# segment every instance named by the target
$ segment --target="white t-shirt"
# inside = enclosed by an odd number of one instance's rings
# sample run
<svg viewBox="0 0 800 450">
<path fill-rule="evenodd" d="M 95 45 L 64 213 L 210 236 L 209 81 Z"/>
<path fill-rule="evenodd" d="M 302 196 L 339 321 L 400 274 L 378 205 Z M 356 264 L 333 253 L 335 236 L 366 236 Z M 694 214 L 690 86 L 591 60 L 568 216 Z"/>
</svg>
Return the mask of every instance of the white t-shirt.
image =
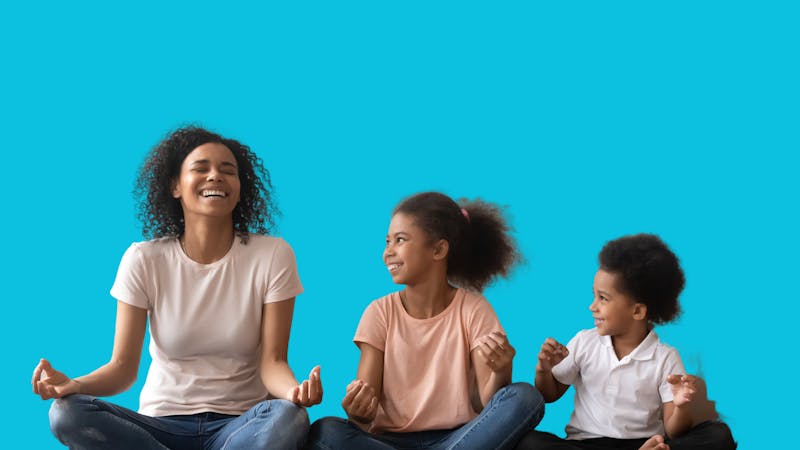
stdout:
<svg viewBox="0 0 800 450">
<path fill-rule="evenodd" d="M 656 333 L 652 330 L 631 353 L 620 360 L 616 356 L 610 336 L 600 336 L 596 329 L 582 330 L 568 343 L 569 355 L 560 363 L 553 368 L 553 375 L 560 383 L 575 386 L 574 410 L 566 429 L 568 439 L 584 439 L 604 437 L 623 439 L 648 438 L 656 434 L 663 434 L 662 405 L 673 400 L 671 388 L 666 379 L 669 374 L 685 374 L 685 370 L 677 350 L 660 342 Z"/>
<path fill-rule="evenodd" d="M 150 352 L 152 359 L 145 384 L 140 395 L 140 413 L 152 416 L 185 415 L 209 411 L 238 416 L 268 396 L 259 374 L 262 308 L 264 304 L 293 298 L 302 292 L 293 251 L 283 239 L 251 234 L 246 246 L 237 235 L 231 248 L 223 258 L 210 264 L 197 263 L 186 256 L 176 238 L 165 238 L 132 244 L 122 257 L 111 295 L 120 301 L 148 310 L 151 337 Z"/>
</svg>

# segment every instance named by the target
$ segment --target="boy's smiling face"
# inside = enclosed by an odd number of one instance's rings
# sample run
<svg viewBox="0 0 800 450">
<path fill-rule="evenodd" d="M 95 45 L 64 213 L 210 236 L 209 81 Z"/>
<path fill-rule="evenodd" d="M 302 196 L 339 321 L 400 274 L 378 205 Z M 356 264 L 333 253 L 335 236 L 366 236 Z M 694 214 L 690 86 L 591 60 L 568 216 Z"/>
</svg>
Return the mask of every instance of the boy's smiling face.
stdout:
<svg viewBox="0 0 800 450">
<path fill-rule="evenodd" d="M 589 308 L 592 313 L 597 330 L 600 335 L 619 336 L 624 336 L 634 333 L 638 333 L 641 325 L 646 325 L 646 306 L 637 302 L 632 298 L 617 289 L 618 278 L 617 274 L 599 269 L 594 278 L 593 290 L 594 298 Z"/>
</svg>

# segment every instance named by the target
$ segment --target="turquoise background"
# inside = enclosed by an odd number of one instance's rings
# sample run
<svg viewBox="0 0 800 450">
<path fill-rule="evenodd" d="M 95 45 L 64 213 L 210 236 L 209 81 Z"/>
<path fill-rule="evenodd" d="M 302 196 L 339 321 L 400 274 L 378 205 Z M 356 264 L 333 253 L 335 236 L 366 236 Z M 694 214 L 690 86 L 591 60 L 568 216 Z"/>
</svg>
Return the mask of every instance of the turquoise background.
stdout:
<svg viewBox="0 0 800 450">
<path fill-rule="evenodd" d="M 323 404 L 310 409 L 311 418 L 343 414 L 339 405 L 346 384 L 354 377 L 358 354 L 350 340 L 364 306 L 394 288 L 380 259 L 391 207 L 406 195 L 433 188 L 457 197 L 478 197 L 506 205 L 528 264 L 486 291 L 517 350 L 514 380 L 532 381 L 538 346 L 549 335 L 565 342 L 579 330 L 593 326 L 588 309 L 597 252 L 607 240 L 632 232 L 658 232 L 681 258 L 688 279 L 680 322 L 659 328 L 661 338 L 679 349 L 689 370 L 702 372 L 710 384 L 710 392 L 743 448 L 774 448 L 791 436 L 783 434 L 799 400 L 794 381 L 798 237 L 798 10 L 794 2 L 667 2 L 294 2 L 280 5 L 233 2 L 223 6 L 193 2 L 105 4 L 31 2 L 0 5 L 0 118 L 4 190 L 2 283 L 5 314 L 0 336 L 10 357 L 1 374 L 11 400 L 3 408 L 4 448 L 59 448 L 47 429 L 47 403 L 30 393 L 30 374 L 40 356 L 74 377 L 107 362 L 112 346 L 115 302 L 108 294 L 121 256 L 131 241 L 141 240 L 131 192 L 135 174 L 147 150 L 178 125 L 196 122 L 251 145 L 270 168 L 283 214 L 277 232 L 294 246 L 306 292 L 298 298 L 289 359 L 299 377 L 321 363 L 325 395 Z M 561 433 L 572 409 L 571 394 L 549 407 L 540 428 Z M 138 384 L 112 400 L 135 409 L 149 358 L 145 355 Z"/>
</svg>

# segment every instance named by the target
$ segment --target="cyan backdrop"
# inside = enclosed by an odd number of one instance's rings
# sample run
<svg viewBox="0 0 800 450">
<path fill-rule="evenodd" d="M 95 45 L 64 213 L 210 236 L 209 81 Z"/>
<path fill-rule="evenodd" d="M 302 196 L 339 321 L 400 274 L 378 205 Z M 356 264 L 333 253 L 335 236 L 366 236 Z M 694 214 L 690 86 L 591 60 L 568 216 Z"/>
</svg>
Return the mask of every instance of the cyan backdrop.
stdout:
<svg viewBox="0 0 800 450">
<path fill-rule="evenodd" d="M 701 371 L 742 448 L 773 448 L 789 437 L 781 435 L 798 402 L 791 363 L 799 356 L 794 344 L 798 240 L 798 9 L 789 2 L 295 2 L 288 4 L 229 2 L 224 6 L 194 2 L 100 3 L 31 2 L 0 5 L 0 118 L 4 190 L 2 286 L 6 314 L 0 337 L 11 357 L 1 375 L 11 400 L 2 408 L 3 448 L 60 448 L 46 426 L 48 405 L 29 392 L 31 371 L 41 356 L 73 377 L 105 363 L 112 347 L 115 302 L 108 294 L 121 256 L 131 241 L 141 240 L 131 194 L 135 172 L 149 148 L 178 124 L 198 123 L 251 145 L 270 168 L 283 214 L 277 233 L 293 244 L 306 290 L 297 303 L 289 359 L 299 377 L 321 363 L 325 402 L 309 410 L 312 418 L 343 414 L 338 402 L 355 372 L 358 354 L 350 339 L 367 302 L 394 289 L 380 258 L 391 207 L 406 195 L 433 188 L 457 197 L 479 197 L 506 205 L 528 264 L 486 291 L 517 349 L 514 379 L 532 381 L 539 344 L 549 335 L 565 341 L 592 324 L 588 308 L 597 252 L 607 240 L 634 232 L 658 232 L 682 259 L 688 280 L 680 322 L 658 329 L 662 339 L 679 349 L 690 371 Z M 572 409 L 571 394 L 549 407 L 540 428 L 561 433 Z M 138 384 L 113 400 L 134 409 L 149 359 L 145 354 Z"/>
</svg>

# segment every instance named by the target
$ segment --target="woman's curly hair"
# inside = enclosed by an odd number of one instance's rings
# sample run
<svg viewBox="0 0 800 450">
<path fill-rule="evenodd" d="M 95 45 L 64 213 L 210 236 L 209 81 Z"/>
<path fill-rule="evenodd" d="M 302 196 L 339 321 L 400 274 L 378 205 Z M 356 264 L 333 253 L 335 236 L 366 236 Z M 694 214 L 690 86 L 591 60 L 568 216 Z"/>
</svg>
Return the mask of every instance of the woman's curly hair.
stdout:
<svg viewBox="0 0 800 450">
<path fill-rule="evenodd" d="M 173 197 L 172 193 L 174 180 L 179 176 L 182 164 L 187 155 L 199 146 L 209 143 L 219 143 L 231 150 L 237 162 L 240 182 L 240 200 L 232 212 L 234 229 L 239 236 L 246 240 L 247 233 L 268 234 L 274 227 L 274 219 L 280 214 L 274 202 L 269 172 L 264 168 L 261 159 L 245 145 L 235 140 L 226 138 L 197 126 L 186 126 L 178 129 L 170 133 L 151 150 L 140 169 L 134 190 L 134 196 L 138 203 L 138 217 L 142 224 L 142 231 L 145 238 L 150 239 L 171 236 L 178 236 L 184 232 L 184 220 L 182 207 L 179 200 Z"/>
</svg>

